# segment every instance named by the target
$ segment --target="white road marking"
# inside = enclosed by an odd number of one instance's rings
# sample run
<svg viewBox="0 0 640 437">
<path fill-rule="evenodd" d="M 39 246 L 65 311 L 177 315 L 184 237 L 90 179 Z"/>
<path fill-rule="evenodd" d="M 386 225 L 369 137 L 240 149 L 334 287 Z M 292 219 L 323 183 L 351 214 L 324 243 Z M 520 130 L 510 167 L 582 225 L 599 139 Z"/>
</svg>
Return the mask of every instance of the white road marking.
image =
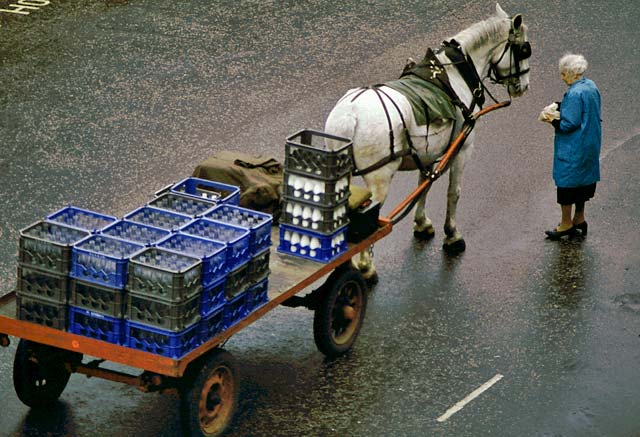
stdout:
<svg viewBox="0 0 640 437">
<path fill-rule="evenodd" d="M 496 374 L 495 376 L 486 382 L 463 399 L 447 410 L 444 414 L 437 418 L 437 422 L 443 422 L 447 420 L 454 414 L 461 410 L 464 406 L 470 402 L 503 378 L 503 374 Z"/>
</svg>

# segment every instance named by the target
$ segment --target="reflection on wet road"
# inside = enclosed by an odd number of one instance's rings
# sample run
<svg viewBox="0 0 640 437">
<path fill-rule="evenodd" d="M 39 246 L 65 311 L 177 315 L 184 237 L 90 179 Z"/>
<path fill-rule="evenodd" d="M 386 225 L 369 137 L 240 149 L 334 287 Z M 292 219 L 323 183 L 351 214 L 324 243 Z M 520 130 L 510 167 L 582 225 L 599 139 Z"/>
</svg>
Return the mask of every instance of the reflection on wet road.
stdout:
<svg viewBox="0 0 640 437">
<path fill-rule="evenodd" d="M 629 103 L 629 92 L 639 87 L 636 29 L 639 13 L 629 1 L 527 4 L 502 3 L 507 12 L 524 12 L 534 49 L 531 90 L 507 109 L 488 116 L 478 126 L 476 151 L 467 166 L 458 217 L 468 250 L 455 258 L 442 252 L 445 183 L 437 183 L 427 204 L 438 234 L 430 243 L 414 241 L 409 217 L 374 247 L 381 281 L 371 293 L 365 323 L 354 349 L 339 360 L 327 361 L 314 347 L 311 311 L 280 307 L 231 339 L 226 347 L 242 365 L 241 401 L 230 434 L 239 436 L 290 435 L 321 436 L 525 435 L 626 436 L 640 433 L 638 400 L 640 239 L 637 234 L 639 192 L 638 113 Z M 69 202 L 119 216 L 146 201 L 154 191 L 189 174 L 197 163 L 221 149 L 270 154 L 281 160 L 285 137 L 304 127 L 320 128 L 329 109 L 348 88 L 395 78 L 408 56 L 418 57 L 446 37 L 493 12 L 495 1 L 273 2 L 144 1 L 112 2 L 82 0 L 52 3 L 27 17 L 2 18 L 0 114 L 0 202 L 4 208 L 0 221 L 0 291 L 14 285 L 18 230 Z M 588 210 L 589 238 L 558 242 L 544 241 L 543 230 L 556 222 L 558 213 L 550 174 L 552 131 L 535 120 L 540 109 L 564 93 L 557 75 L 557 59 L 567 50 L 582 50 L 591 62 L 590 74 L 603 92 L 604 143 L 603 180 Z M 179 435 L 178 400 L 172 395 L 143 394 L 127 386 L 74 374 L 58 405 L 43 414 L 21 405 L 12 388 L 11 371 L 17 338 L 9 348 L 0 348 L 0 429 L 4 435 Z M 385 213 L 414 188 L 417 175 L 401 174 L 395 179 Z M 502 378 L 446 421 L 436 419 L 498 373 Z M 613 69 L 611 59 L 624 59 Z"/>
</svg>

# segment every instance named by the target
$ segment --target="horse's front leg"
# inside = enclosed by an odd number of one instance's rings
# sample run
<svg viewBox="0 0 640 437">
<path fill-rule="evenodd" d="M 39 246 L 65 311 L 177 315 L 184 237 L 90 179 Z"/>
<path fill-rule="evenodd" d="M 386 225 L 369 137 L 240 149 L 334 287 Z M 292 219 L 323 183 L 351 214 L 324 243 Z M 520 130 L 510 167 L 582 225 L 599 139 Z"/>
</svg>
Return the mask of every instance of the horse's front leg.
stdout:
<svg viewBox="0 0 640 437">
<path fill-rule="evenodd" d="M 457 204 L 460 197 L 462 184 L 462 175 L 466 159 L 471 152 L 471 146 L 469 145 L 462 149 L 453 161 L 449 171 L 449 184 L 447 194 L 447 208 L 444 229 L 446 237 L 444 241 L 443 248 L 448 254 L 457 254 L 463 252 L 466 248 L 466 244 L 461 233 L 457 227 L 456 220 L 456 216 Z"/>
<path fill-rule="evenodd" d="M 416 207 L 414 217 L 414 237 L 421 240 L 429 240 L 434 237 L 435 233 L 432 221 L 428 217 L 425 210 L 427 194 L 431 187 L 431 184 L 428 184 L 424 191 L 420 195 Z M 425 181 L 425 176 L 419 171 L 419 178 L 418 187 Z"/>
</svg>

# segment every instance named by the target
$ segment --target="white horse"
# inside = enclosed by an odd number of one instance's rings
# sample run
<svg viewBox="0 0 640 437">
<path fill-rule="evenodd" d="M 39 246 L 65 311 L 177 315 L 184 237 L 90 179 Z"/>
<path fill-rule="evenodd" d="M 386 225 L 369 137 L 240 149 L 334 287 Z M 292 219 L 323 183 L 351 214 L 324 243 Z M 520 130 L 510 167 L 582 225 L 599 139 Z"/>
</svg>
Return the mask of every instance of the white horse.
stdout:
<svg viewBox="0 0 640 437">
<path fill-rule="evenodd" d="M 341 98 L 328 116 L 325 126 L 326 133 L 348 138 L 353 141 L 356 168 L 361 170 L 379 163 L 380 167 L 363 174 L 364 181 L 372 193 L 372 198 L 382 204 L 386 199 L 392 178 L 398 170 L 416 170 L 419 164 L 409 155 L 389 158 L 392 148 L 396 154 L 409 150 L 411 141 L 424 168 L 430 168 L 445 152 L 452 138 L 459 132 L 463 118 L 461 109 L 456 108 L 458 119 L 431 119 L 428 125 L 417 126 L 410 102 L 403 94 L 387 86 L 381 86 L 376 89 L 352 89 Z M 462 54 L 477 74 L 476 79 L 480 81 L 488 77 L 506 87 L 510 96 L 520 96 L 527 90 L 529 82 L 529 65 L 530 47 L 526 35 L 526 27 L 520 14 L 511 17 L 496 3 L 496 15 L 473 25 L 454 36 L 450 41 L 457 41 Z M 461 181 L 463 169 L 472 152 L 474 136 L 471 132 L 450 166 L 446 218 L 444 229 L 446 236 L 443 248 L 448 252 L 458 253 L 465 249 L 464 239 L 456 224 L 456 207 L 461 191 Z M 449 52 L 440 49 L 435 55 L 448 75 L 450 85 L 467 110 L 467 116 L 479 110 L 477 97 L 486 90 L 481 82 L 475 96 L 464 76 L 456 66 L 461 63 L 459 56 L 455 62 Z M 434 235 L 433 223 L 425 214 L 426 189 L 418 200 L 414 217 L 414 234 L 416 238 L 429 239 Z M 375 281 L 377 277 L 369 251 L 364 251 L 357 264 L 366 280 Z M 424 181 L 424 173 L 420 172 L 419 184 Z M 408 131 L 410 135 L 405 135 L 405 126 Z M 389 134 L 393 134 L 393 145 Z"/>
</svg>

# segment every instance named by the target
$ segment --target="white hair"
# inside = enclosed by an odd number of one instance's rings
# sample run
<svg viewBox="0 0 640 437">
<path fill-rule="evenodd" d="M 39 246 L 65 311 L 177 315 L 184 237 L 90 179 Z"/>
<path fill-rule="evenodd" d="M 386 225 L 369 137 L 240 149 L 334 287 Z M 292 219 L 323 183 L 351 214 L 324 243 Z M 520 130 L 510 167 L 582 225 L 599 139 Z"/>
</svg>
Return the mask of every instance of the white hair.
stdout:
<svg viewBox="0 0 640 437">
<path fill-rule="evenodd" d="M 562 57 L 559 61 L 559 66 L 560 72 L 573 75 L 579 76 L 583 74 L 586 70 L 588 66 L 588 62 L 586 60 L 583 55 L 577 54 L 568 53 Z"/>
</svg>

